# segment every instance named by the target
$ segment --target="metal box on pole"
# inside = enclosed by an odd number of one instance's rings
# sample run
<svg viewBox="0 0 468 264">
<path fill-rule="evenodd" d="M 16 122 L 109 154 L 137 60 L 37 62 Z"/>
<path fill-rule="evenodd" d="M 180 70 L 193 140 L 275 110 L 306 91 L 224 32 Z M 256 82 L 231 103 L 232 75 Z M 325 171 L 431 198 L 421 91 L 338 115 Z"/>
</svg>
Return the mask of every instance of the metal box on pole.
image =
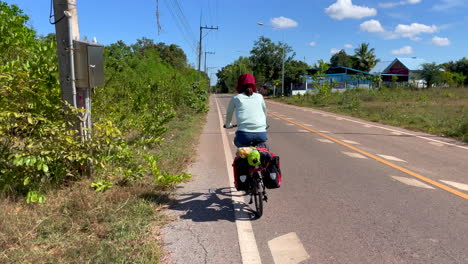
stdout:
<svg viewBox="0 0 468 264">
<path fill-rule="evenodd" d="M 100 44 L 91 42 L 74 40 L 74 56 L 75 74 L 76 86 L 80 88 L 92 88 L 102 86 L 104 85 L 104 46 Z"/>
</svg>

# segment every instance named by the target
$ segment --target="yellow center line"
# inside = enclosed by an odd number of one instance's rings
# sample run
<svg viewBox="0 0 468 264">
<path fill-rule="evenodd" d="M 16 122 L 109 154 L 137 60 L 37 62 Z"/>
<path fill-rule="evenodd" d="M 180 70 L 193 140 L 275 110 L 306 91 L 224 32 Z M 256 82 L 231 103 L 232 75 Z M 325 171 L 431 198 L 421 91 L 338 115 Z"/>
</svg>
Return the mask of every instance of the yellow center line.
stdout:
<svg viewBox="0 0 468 264">
<path fill-rule="evenodd" d="M 273 113 L 269 112 L 269 114 L 305 129 L 316 134 L 333 141 L 341 145 L 364 155 L 375 160 L 393 168 L 410 175 L 432 185 L 451 193 L 465 199 L 468 199 L 468 194 L 463 193 L 448 186 L 435 181 L 416 173 L 392 163 L 385 160 L 360 149 L 350 145 L 340 140 L 334 138 L 301 124 L 282 117 Z"/>
</svg>

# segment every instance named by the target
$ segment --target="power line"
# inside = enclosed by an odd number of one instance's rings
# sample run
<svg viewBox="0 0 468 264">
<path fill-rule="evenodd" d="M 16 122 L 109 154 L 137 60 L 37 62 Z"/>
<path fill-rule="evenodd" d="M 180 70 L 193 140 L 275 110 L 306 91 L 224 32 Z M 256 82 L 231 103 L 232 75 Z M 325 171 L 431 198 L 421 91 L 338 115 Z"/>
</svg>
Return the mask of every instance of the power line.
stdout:
<svg viewBox="0 0 468 264">
<path fill-rule="evenodd" d="M 177 23 L 175 23 L 184 39 L 184 40 L 192 50 L 195 54 L 196 52 L 196 42 L 195 37 L 193 32 L 188 25 L 187 21 L 179 4 L 173 1 L 177 1 L 175 0 L 165 0 L 165 2 L 171 15 L 173 19 Z"/>
</svg>

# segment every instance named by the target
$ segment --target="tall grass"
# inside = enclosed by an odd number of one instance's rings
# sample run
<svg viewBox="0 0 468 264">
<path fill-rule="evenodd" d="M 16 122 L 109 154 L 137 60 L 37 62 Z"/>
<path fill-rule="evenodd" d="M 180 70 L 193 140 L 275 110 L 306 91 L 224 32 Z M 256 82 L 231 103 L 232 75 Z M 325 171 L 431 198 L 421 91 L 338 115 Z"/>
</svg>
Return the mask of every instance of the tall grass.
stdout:
<svg viewBox="0 0 468 264">
<path fill-rule="evenodd" d="M 279 99 L 278 100 L 291 104 L 320 108 L 326 110 L 345 114 L 374 121 L 438 135 L 451 137 L 468 142 L 468 88 L 435 88 L 420 90 L 382 88 L 379 90 L 351 89 L 341 93 L 331 93 L 326 95 L 320 94 L 310 94 Z"/>
</svg>

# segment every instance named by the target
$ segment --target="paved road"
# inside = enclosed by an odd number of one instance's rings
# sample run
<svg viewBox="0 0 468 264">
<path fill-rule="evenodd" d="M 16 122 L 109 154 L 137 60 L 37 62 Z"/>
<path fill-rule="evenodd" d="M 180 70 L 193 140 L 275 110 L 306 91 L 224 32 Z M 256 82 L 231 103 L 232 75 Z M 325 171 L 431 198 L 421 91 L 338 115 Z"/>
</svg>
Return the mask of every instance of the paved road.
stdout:
<svg viewBox="0 0 468 264">
<path fill-rule="evenodd" d="M 212 211 L 195 207 L 190 212 L 205 215 L 204 225 L 200 225 L 194 217 L 186 217 L 170 226 L 165 235 L 166 241 L 174 237 L 182 237 L 176 225 L 186 225 L 206 236 L 205 247 L 210 247 L 201 263 L 248 263 L 255 263 L 255 252 L 239 250 L 238 239 L 250 244 L 239 228 L 239 222 L 250 223 L 255 239 L 256 248 L 262 263 L 449 263 L 468 264 L 468 146 L 442 138 L 320 111 L 269 102 L 269 144 L 272 151 L 280 155 L 285 184 L 279 189 L 270 191 L 263 218 L 254 221 L 236 220 L 233 208 L 226 196 L 226 192 L 215 194 L 216 199 L 224 198 Z M 213 193 L 209 189 L 228 190 L 229 184 L 223 148 L 229 147 L 232 156 L 235 149 L 231 143 L 233 138 L 232 131 L 225 132 L 220 129 L 218 107 L 224 115 L 230 96 L 218 95 L 211 98 L 211 109 L 208 117 L 207 126 L 201 140 L 201 154 L 203 158 L 194 164 L 195 180 L 183 188 L 181 193 L 192 193 L 195 189 L 203 193 Z M 184 247 L 190 249 L 194 244 L 180 239 L 178 244 L 171 243 L 167 248 L 173 252 L 173 261 L 179 263 L 193 263 L 197 253 L 193 254 L 191 262 L 184 261 L 178 248 Z M 223 146 L 222 133 L 227 133 L 229 145 Z M 224 212 L 223 217 L 210 217 L 205 214 Z"/>
</svg>

